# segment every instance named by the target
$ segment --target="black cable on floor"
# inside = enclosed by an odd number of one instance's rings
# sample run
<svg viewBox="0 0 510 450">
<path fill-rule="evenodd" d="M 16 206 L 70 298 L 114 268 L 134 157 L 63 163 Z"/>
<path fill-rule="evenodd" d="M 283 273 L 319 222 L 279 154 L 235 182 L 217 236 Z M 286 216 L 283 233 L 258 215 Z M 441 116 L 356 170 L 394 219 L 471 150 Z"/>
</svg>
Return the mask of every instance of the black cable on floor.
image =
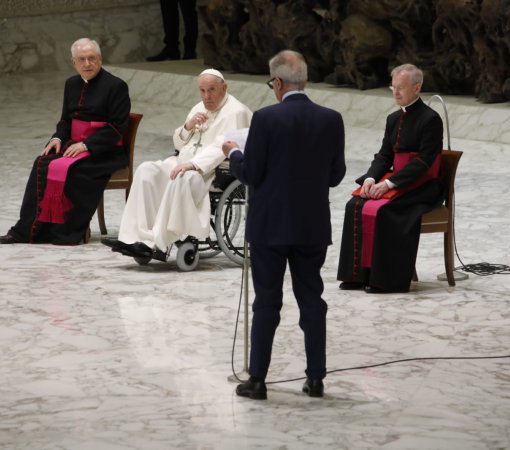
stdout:
<svg viewBox="0 0 510 450">
<path fill-rule="evenodd" d="M 456 356 L 446 357 L 416 357 L 397 360 L 392 360 L 381 363 L 361 366 L 350 367 L 338 369 L 335 369 L 325 372 L 329 374 L 340 372 L 365 369 L 378 367 L 405 362 L 420 361 L 443 360 L 475 360 L 498 359 L 510 358 L 510 355 L 497 355 L 495 356 L 462 356 L 454 357 Z M 305 380 L 306 376 L 296 378 L 283 380 L 266 382 L 266 384 L 275 384 L 287 382 Z"/>
<path fill-rule="evenodd" d="M 460 257 L 458 252 L 456 243 L 455 226 L 455 222 L 453 222 L 452 231 L 453 229 L 453 243 L 456 255 L 461 265 L 455 268 L 454 270 L 459 270 L 470 273 L 480 276 L 485 276 L 506 274 L 510 274 L 510 266 L 502 264 L 496 264 L 485 262 L 470 264 L 464 264 Z M 449 207 L 455 208 L 455 197 L 453 194 L 452 199 L 452 205 Z M 455 214 L 453 213 L 452 217 L 454 218 Z"/>
<path fill-rule="evenodd" d="M 418 357 L 395 360 L 368 365 L 335 369 L 325 372 L 329 374 L 340 372 L 365 369 L 378 367 L 405 362 L 420 361 L 443 360 L 474 360 L 503 359 L 510 358 L 510 355 L 497 355 L 495 356 L 462 356 L 440 357 Z M 465 265 L 462 261 L 458 253 L 456 242 L 455 228 L 453 225 L 453 242 L 456 255 L 461 265 L 454 270 L 462 270 L 480 276 L 487 276 L 497 274 L 510 274 L 510 266 L 499 264 L 493 264 L 485 262 Z M 233 374 L 238 381 L 243 382 L 236 374 L 234 366 L 234 361 L 235 345 L 242 299 L 244 275 L 244 265 L 243 267 L 241 281 L 241 287 L 233 343 L 231 365 Z M 274 381 L 266 381 L 266 384 L 275 384 L 296 381 L 305 380 L 306 376 L 296 378 Z M 453 195 L 451 207 L 455 208 L 455 198 Z"/>
</svg>

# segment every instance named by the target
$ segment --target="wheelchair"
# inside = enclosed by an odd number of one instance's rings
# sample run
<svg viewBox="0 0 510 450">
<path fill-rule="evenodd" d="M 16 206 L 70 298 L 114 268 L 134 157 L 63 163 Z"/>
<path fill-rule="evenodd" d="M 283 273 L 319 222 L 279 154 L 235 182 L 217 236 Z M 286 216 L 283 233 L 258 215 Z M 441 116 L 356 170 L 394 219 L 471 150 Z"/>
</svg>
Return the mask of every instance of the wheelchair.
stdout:
<svg viewBox="0 0 510 450">
<path fill-rule="evenodd" d="M 176 264 L 180 271 L 185 272 L 194 270 L 197 266 L 200 258 L 211 258 L 223 252 L 230 260 L 239 265 L 243 265 L 245 250 L 244 233 L 245 229 L 246 197 L 246 187 L 231 174 L 228 164 L 223 164 L 216 168 L 215 177 L 209 193 L 211 205 L 210 234 L 208 238 L 202 240 L 189 236 L 172 244 L 167 252 L 156 250 L 151 257 L 134 257 L 135 261 L 140 265 L 147 265 L 152 259 L 167 262 L 173 247 L 177 247 Z"/>
</svg>

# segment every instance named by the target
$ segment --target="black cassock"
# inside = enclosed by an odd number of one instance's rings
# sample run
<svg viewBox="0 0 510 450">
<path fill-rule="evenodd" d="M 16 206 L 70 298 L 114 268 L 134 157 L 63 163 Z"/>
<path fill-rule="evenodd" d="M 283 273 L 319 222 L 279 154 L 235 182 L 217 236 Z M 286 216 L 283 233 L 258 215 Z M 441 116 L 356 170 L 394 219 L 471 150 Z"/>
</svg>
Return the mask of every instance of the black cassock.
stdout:
<svg viewBox="0 0 510 450">
<path fill-rule="evenodd" d="M 127 151 L 119 142 L 127 129 L 129 120 L 130 102 L 128 87 L 124 81 L 101 69 L 97 76 L 86 82 L 78 75 L 69 78 L 65 84 L 62 115 L 53 136 L 62 140 L 62 150 L 59 155 L 53 154 L 36 157 L 26 187 L 20 212 L 20 219 L 8 232 L 21 242 L 40 243 L 51 243 L 65 245 L 76 245 L 82 240 L 112 172 L 127 166 Z M 52 160 L 61 157 L 63 151 L 74 142 L 71 138 L 71 125 L 73 119 L 86 122 L 107 122 L 104 126 L 95 129 L 93 133 L 83 140 L 87 147 L 90 155 L 73 163 L 69 169 L 65 183 L 64 193 L 74 206 L 66 216 L 65 223 L 56 223 L 42 222 L 38 220 L 41 209 L 41 204 L 47 184 L 48 166 Z"/>
<path fill-rule="evenodd" d="M 413 275 L 418 247 L 422 214 L 430 210 L 443 199 L 443 186 L 439 179 L 432 179 L 384 205 L 378 211 L 376 218 L 371 267 L 362 267 L 361 256 L 363 245 L 360 224 L 362 223 L 361 210 L 367 200 L 353 196 L 346 205 L 338 270 L 338 281 L 359 282 L 382 289 L 395 291 L 408 289 Z M 367 177 L 372 177 L 378 182 L 393 166 L 395 153 L 418 153 L 399 171 L 395 173 L 388 179 L 397 185 L 397 189 L 404 189 L 424 175 L 429 169 L 442 149 L 443 127 L 441 117 L 419 99 L 415 103 L 403 110 L 396 111 L 388 116 L 381 149 L 375 156 L 367 173 L 355 181 L 360 185 Z"/>
</svg>

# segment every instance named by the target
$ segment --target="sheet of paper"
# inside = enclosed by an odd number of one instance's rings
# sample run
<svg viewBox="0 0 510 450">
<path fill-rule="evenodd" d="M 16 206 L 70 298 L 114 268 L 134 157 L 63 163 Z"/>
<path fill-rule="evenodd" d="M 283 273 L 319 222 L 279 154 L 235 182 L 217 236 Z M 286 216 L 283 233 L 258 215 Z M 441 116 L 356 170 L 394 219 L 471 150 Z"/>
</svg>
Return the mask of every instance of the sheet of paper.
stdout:
<svg viewBox="0 0 510 450">
<path fill-rule="evenodd" d="M 248 134 L 249 128 L 240 128 L 242 129 L 230 130 L 224 133 L 224 141 L 232 141 L 237 143 L 242 151 L 244 151 Z"/>
</svg>

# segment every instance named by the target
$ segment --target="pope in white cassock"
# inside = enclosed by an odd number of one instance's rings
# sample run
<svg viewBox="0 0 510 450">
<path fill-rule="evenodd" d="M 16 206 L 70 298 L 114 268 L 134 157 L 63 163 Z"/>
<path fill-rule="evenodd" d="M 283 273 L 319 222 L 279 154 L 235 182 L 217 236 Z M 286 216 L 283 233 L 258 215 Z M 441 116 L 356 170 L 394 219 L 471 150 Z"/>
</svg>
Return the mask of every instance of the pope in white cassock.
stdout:
<svg viewBox="0 0 510 450">
<path fill-rule="evenodd" d="M 222 74 L 214 69 L 205 69 L 198 77 L 198 86 L 202 101 L 193 107 L 187 117 L 184 125 L 176 129 L 173 136 L 174 145 L 179 153 L 162 161 L 150 161 L 142 163 L 136 170 L 128 199 L 122 217 L 118 239 L 102 238 L 102 243 L 127 256 L 145 256 L 157 250 L 165 253 L 171 244 L 187 235 L 203 239 L 210 235 L 210 208 L 209 189 L 215 176 L 215 169 L 225 158 L 222 149 L 224 132 L 249 127 L 252 115 L 251 110 L 227 92 L 227 85 Z"/>
</svg>

